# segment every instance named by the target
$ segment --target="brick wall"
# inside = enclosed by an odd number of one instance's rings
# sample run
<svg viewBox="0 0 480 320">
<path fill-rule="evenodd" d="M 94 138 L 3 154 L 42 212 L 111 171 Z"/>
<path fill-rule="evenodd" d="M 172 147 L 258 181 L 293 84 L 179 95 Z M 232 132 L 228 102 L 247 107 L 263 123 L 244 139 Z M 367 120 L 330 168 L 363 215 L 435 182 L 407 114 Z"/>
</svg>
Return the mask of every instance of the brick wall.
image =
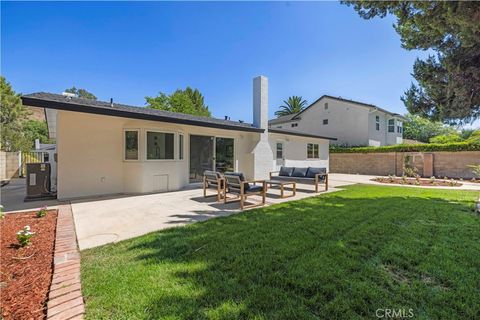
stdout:
<svg viewBox="0 0 480 320">
<path fill-rule="evenodd" d="M 17 178 L 19 174 L 19 153 L 17 152 L 10 152 L 0 151 L 0 180 L 8 180 L 13 178 Z"/>
<path fill-rule="evenodd" d="M 330 153 L 330 172 L 335 173 L 345 173 L 375 175 L 395 175 L 399 176 L 403 174 L 403 160 L 406 155 L 412 156 L 414 165 L 418 170 L 419 174 L 429 176 L 432 174 L 437 177 L 450 177 L 470 179 L 474 177 L 472 172 L 468 165 L 480 165 L 480 151 L 467 151 L 463 152 L 429 152 L 423 153 L 419 152 L 405 153 Z"/>
</svg>

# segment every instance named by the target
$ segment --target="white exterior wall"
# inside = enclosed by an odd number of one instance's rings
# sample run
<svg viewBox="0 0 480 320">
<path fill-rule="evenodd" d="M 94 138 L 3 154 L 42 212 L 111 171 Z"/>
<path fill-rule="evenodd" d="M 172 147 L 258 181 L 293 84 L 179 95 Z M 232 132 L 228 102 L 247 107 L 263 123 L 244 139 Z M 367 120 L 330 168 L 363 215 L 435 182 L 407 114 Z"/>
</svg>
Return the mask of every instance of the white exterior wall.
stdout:
<svg viewBox="0 0 480 320">
<path fill-rule="evenodd" d="M 57 121 L 58 183 L 58 199 L 65 199 L 101 195 L 128 193 L 142 193 L 177 190 L 189 184 L 189 134 L 234 138 L 234 148 L 235 170 L 243 172 L 249 180 L 254 178 L 253 159 L 252 151 L 259 138 L 259 133 L 226 130 L 122 118 L 65 111 L 59 111 Z M 175 133 L 174 150 L 175 160 L 146 160 L 146 130 L 153 130 Z M 124 161 L 124 129 L 139 129 L 139 161 Z M 184 160 L 178 160 L 178 133 L 184 133 Z M 167 178 L 169 184 L 164 186 Z"/>
<path fill-rule="evenodd" d="M 332 141 L 331 144 L 355 146 L 363 146 L 367 145 L 376 146 L 397 144 L 402 142 L 402 134 L 397 133 L 396 128 L 394 133 L 388 133 L 388 119 L 395 118 L 384 112 L 359 105 L 326 97 L 317 102 L 307 110 L 300 115 L 301 119 L 279 124 L 272 125 L 272 128 L 280 128 L 288 130 L 292 130 L 311 134 L 337 138 L 337 141 Z M 376 114 L 380 116 L 380 130 L 376 132 L 375 118 Z M 328 125 L 323 124 L 323 119 L 328 119 Z M 299 126 L 291 127 L 292 123 L 297 123 Z M 328 109 L 325 109 L 325 103 L 328 103 Z"/>
<path fill-rule="evenodd" d="M 278 134 L 270 134 L 269 139 L 269 143 L 273 151 L 272 166 L 274 171 L 278 171 L 281 166 L 296 167 L 323 167 L 327 168 L 327 173 L 329 169 L 329 140 L 324 139 L 301 137 L 289 135 Z M 310 143 L 319 144 L 319 159 L 307 159 L 307 144 Z M 283 143 L 283 151 L 284 159 L 276 159 L 276 143 Z"/>
</svg>

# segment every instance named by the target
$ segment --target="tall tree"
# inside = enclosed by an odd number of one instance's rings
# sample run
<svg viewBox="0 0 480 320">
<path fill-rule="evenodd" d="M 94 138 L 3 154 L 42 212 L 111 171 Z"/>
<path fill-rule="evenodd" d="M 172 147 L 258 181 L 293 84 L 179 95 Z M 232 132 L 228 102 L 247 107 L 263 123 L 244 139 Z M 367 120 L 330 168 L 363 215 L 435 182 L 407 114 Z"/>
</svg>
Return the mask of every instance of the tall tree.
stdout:
<svg viewBox="0 0 480 320">
<path fill-rule="evenodd" d="M 85 89 L 80 88 L 76 88 L 74 85 L 73 87 L 65 90 L 65 92 L 70 93 L 72 93 L 76 95 L 80 98 L 95 100 L 97 100 L 97 98 L 94 94 L 90 92 Z"/>
<path fill-rule="evenodd" d="M 162 92 L 161 91 L 157 97 L 145 97 L 147 105 L 150 108 L 193 115 L 211 117 L 211 114 L 208 107 L 204 102 L 204 98 L 198 89 L 193 89 L 188 87 L 184 90 L 179 89 L 169 95 Z"/>
<path fill-rule="evenodd" d="M 389 14 L 394 14 L 397 18 L 394 28 L 401 37 L 402 47 L 408 50 L 432 50 L 436 53 L 425 60 L 417 59 L 413 68 L 413 76 L 418 84 L 412 84 L 402 98 L 409 112 L 447 123 L 466 123 L 480 118 L 480 2 L 445 1 L 342 1 L 347 5 L 352 6 L 363 19 L 370 19 L 376 17 L 382 18 Z"/>
<path fill-rule="evenodd" d="M 288 99 L 283 101 L 284 104 L 280 106 L 278 111 L 274 112 L 276 116 L 283 116 L 293 114 L 295 114 L 303 110 L 307 105 L 307 101 L 305 100 L 300 96 L 290 96 Z"/>
<path fill-rule="evenodd" d="M 21 103 L 20 95 L 15 92 L 9 82 L 2 76 L 0 76 L 0 89 L 1 103 L 0 107 L 1 129 L 1 149 L 7 151 L 14 151 L 27 150 L 31 147 L 31 143 L 25 135 L 23 131 L 23 124 L 30 114 L 29 110 Z"/>
<path fill-rule="evenodd" d="M 449 126 L 445 125 L 441 122 L 436 121 L 432 121 L 426 118 L 421 117 L 417 115 L 407 114 L 406 116 L 407 120 L 403 124 L 403 131 L 404 129 L 403 137 L 407 139 L 411 139 L 416 140 L 427 143 L 429 142 L 431 138 L 441 135 L 451 135 L 458 134 L 456 130 Z"/>
</svg>

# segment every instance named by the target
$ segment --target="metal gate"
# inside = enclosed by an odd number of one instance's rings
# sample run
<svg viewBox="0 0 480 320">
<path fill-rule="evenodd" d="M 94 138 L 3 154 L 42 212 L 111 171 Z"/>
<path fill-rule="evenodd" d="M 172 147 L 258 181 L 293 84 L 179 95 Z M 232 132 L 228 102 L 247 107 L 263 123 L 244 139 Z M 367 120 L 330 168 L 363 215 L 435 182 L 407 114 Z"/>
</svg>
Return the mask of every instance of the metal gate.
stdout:
<svg viewBox="0 0 480 320">
<path fill-rule="evenodd" d="M 21 152 L 21 162 L 19 170 L 19 176 L 21 177 L 25 177 L 26 173 L 26 164 L 28 163 L 32 163 L 47 162 L 48 160 L 48 152 L 40 152 L 42 151 L 37 152 L 33 151 L 34 152 Z"/>
</svg>

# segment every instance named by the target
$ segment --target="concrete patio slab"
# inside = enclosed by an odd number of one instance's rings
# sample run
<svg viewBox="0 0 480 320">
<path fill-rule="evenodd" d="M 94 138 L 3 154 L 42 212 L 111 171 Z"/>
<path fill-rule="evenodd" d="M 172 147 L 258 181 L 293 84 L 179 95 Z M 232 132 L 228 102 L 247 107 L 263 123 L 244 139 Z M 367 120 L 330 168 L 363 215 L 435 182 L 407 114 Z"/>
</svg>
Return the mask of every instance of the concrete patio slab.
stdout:
<svg viewBox="0 0 480 320">
<path fill-rule="evenodd" d="M 76 200 L 71 202 L 76 227 L 80 250 L 94 247 L 142 235 L 154 231 L 206 220 L 212 218 L 231 215 L 239 212 L 239 202 L 223 203 L 217 203 L 215 197 L 203 198 L 201 188 L 192 189 L 156 194 L 102 198 L 83 200 Z M 267 201 L 267 205 L 306 198 L 326 193 L 314 193 L 313 186 L 305 185 L 297 185 L 297 195 L 293 197 L 283 199 L 279 198 L 279 189 L 269 187 Z M 340 186 L 353 184 L 348 182 L 332 182 L 328 192 L 338 191 Z M 252 202 L 260 197 L 251 197 Z M 291 190 L 286 189 L 286 195 Z"/>
</svg>

